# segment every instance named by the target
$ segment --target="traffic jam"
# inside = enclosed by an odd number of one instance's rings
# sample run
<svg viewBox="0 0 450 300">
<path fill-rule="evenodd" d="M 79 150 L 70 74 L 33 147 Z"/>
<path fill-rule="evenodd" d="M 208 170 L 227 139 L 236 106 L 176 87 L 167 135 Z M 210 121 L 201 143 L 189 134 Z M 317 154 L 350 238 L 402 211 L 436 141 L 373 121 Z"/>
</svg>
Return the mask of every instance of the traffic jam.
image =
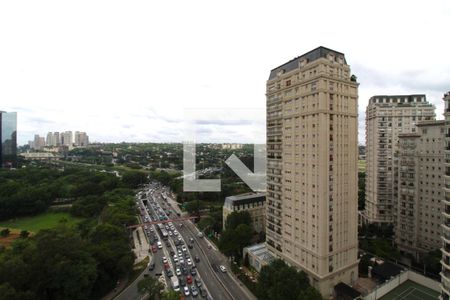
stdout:
<svg viewBox="0 0 450 300">
<path fill-rule="evenodd" d="M 189 250 L 194 247 L 194 239 L 191 237 L 186 241 L 176 228 L 184 225 L 180 222 L 179 224 L 173 223 L 171 219 L 176 219 L 180 217 L 167 202 L 167 192 L 163 187 L 162 191 L 155 189 L 161 186 L 157 183 L 151 183 L 146 190 L 138 193 L 138 199 L 137 204 L 140 210 L 142 220 L 144 224 L 143 229 L 148 238 L 150 245 L 150 250 L 153 254 L 149 267 L 149 271 L 158 270 L 162 271 L 154 273 L 162 283 L 176 291 L 180 291 L 187 298 L 199 296 L 203 298 L 212 299 L 209 295 L 206 288 L 197 271 L 196 263 L 200 263 L 200 258 L 197 256 L 192 257 Z M 158 251 L 162 252 L 163 256 L 157 255 Z"/>
</svg>

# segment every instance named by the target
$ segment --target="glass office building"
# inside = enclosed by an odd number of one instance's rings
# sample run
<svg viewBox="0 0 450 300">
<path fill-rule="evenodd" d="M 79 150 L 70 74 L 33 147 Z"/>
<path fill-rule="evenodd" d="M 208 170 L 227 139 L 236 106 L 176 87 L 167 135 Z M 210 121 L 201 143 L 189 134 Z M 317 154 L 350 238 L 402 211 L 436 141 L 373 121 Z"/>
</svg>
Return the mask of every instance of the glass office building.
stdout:
<svg viewBox="0 0 450 300">
<path fill-rule="evenodd" d="M 13 112 L 6 112 L 0 111 L 0 137 L 1 143 L 0 154 L 0 158 L 1 168 L 13 168 L 17 167 L 17 113 Z"/>
</svg>

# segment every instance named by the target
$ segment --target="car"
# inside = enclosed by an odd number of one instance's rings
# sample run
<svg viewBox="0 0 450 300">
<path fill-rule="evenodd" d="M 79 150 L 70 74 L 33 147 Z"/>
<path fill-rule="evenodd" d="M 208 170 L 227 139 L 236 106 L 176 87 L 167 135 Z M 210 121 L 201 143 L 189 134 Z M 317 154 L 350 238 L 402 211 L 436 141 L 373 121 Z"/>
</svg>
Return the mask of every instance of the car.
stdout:
<svg viewBox="0 0 450 300">
<path fill-rule="evenodd" d="M 181 272 L 180 268 L 177 268 L 176 270 L 176 274 L 177 276 L 181 276 L 182 273 Z"/>
<path fill-rule="evenodd" d="M 155 253 L 157 252 L 157 248 L 154 244 L 152 247 L 152 252 Z"/>
<path fill-rule="evenodd" d="M 192 284 L 193 280 L 192 276 L 191 275 L 187 275 L 186 278 L 187 285 L 188 284 Z"/>
<path fill-rule="evenodd" d="M 178 230 L 177 232 L 176 230 L 172 233 L 176 236 L 178 236 L 179 232 L 178 234 Z"/>
<path fill-rule="evenodd" d="M 196 255 L 194 258 L 194 259 L 196 263 L 200 262 L 200 260 L 199 256 Z"/>
<path fill-rule="evenodd" d="M 199 293 L 197 288 L 193 285 L 191 287 L 192 296 L 194 297 L 198 296 Z"/>
<path fill-rule="evenodd" d="M 178 258 L 175 256 L 174 255 L 174 260 L 175 264 L 178 264 L 179 262 Z"/>
<path fill-rule="evenodd" d="M 199 278 L 195 278 L 195 283 L 197 287 L 201 287 L 202 286 L 202 282 Z"/>
<path fill-rule="evenodd" d="M 187 261 L 188 266 L 191 266 L 192 264 L 192 262 L 190 258 L 188 258 Z"/>
<path fill-rule="evenodd" d="M 187 249 L 183 244 L 182 249 L 182 251 L 185 252 L 187 251 Z"/>
<path fill-rule="evenodd" d="M 226 273 L 226 271 L 227 271 L 225 266 L 221 265 L 220 264 L 219 268 L 222 273 Z"/>
<path fill-rule="evenodd" d="M 175 253 L 173 249 L 170 249 L 170 255 L 173 256 L 174 256 Z"/>
<path fill-rule="evenodd" d="M 185 286 L 186 284 L 186 282 L 185 278 L 181 277 L 177 278 L 179 279 L 179 282 L 180 286 Z"/>
<path fill-rule="evenodd" d="M 204 233 L 200 232 L 196 235 L 200 238 L 203 238 L 203 234 Z"/>
<path fill-rule="evenodd" d="M 164 264 L 168 262 L 168 260 L 164 255 L 162 258 L 162 261 Z"/>
<path fill-rule="evenodd" d="M 155 264 L 153 261 L 149 266 L 149 271 L 150 271 L 154 270 L 155 266 Z"/>
<path fill-rule="evenodd" d="M 207 297 L 207 293 L 205 289 L 201 288 L 200 289 L 199 288 L 201 297 L 206 298 Z"/>
<path fill-rule="evenodd" d="M 183 274 L 184 275 L 188 275 L 188 269 L 186 267 L 182 267 L 181 270 Z"/>
<path fill-rule="evenodd" d="M 180 257 L 179 262 L 180 264 L 184 264 L 184 260 L 181 258 Z"/>
<path fill-rule="evenodd" d="M 191 243 L 194 243 L 194 239 L 192 237 L 189 239 Z"/>
<path fill-rule="evenodd" d="M 190 270 L 192 276 L 198 275 L 197 274 L 197 272 L 195 268 L 192 268 L 191 271 Z"/>
<path fill-rule="evenodd" d="M 167 269 L 166 272 L 166 274 L 169 278 L 173 276 L 173 273 L 171 269 Z"/>
<path fill-rule="evenodd" d="M 170 267 L 169 263 L 167 261 L 165 264 L 164 262 L 164 267 L 165 269 L 169 269 Z"/>
<path fill-rule="evenodd" d="M 171 236 L 173 235 L 172 231 L 168 231 L 168 235 Z"/>
<path fill-rule="evenodd" d="M 157 243 L 157 245 L 158 249 L 162 249 L 162 244 L 159 240 Z"/>
<path fill-rule="evenodd" d="M 189 296 L 190 294 L 189 288 L 186 286 L 184 286 L 183 291 L 184 289 L 184 294 L 185 296 Z"/>
<path fill-rule="evenodd" d="M 193 245 L 192 244 L 188 244 L 188 248 L 191 249 L 193 249 Z"/>
</svg>

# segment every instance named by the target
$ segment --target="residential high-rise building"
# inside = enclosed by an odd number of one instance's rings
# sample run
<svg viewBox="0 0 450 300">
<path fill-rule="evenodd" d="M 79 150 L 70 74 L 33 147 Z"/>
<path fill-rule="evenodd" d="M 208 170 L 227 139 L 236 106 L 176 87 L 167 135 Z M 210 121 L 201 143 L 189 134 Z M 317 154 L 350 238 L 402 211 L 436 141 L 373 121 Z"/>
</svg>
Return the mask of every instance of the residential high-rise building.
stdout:
<svg viewBox="0 0 450 300">
<path fill-rule="evenodd" d="M 53 135 L 53 146 L 59 146 L 61 145 L 61 141 L 60 134 L 59 132 L 54 132 Z"/>
<path fill-rule="evenodd" d="M 334 286 L 340 282 L 352 285 L 358 277 L 358 250 L 357 227 L 358 223 L 357 202 L 357 164 L 358 156 L 357 133 L 357 113 L 358 84 L 347 63 L 344 54 L 324 47 L 319 47 L 272 70 L 267 83 L 267 195 L 266 243 L 269 250 L 275 257 L 281 258 L 289 264 L 303 270 L 309 275 L 312 284 L 325 297 L 329 297 L 333 292 Z"/>
<path fill-rule="evenodd" d="M 444 197 L 442 197 L 444 206 L 442 228 L 442 257 L 441 286 L 441 290 L 442 290 L 440 298 L 442 300 L 450 300 L 450 91 L 445 94 L 443 98 L 445 104 L 444 116 L 445 120 L 445 137 L 444 150 L 445 156 L 444 165 L 445 169 L 444 178 Z"/>
<path fill-rule="evenodd" d="M 54 145 L 53 140 L 53 134 L 52 132 L 48 132 L 47 134 L 46 141 L 46 146 L 49 146 L 50 147 Z"/>
<path fill-rule="evenodd" d="M 435 120 L 435 107 L 426 100 L 426 96 L 422 94 L 417 95 L 399 95 L 391 96 L 383 95 L 370 97 L 366 112 L 366 185 L 365 209 L 363 213 L 363 219 L 365 223 L 389 224 L 393 224 L 394 220 L 394 212 L 398 195 L 395 189 L 398 174 L 395 168 L 396 153 L 398 150 L 398 135 L 401 133 L 412 133 L 416 132 L 416 122 L 424 120 Z"/>
<path fill-rule="evenodd" d="M 73 136 L 72 131 L 66 131 L 60 135 L 62 135 L 62 143 L 60 144 L 67 146 L 72 146 L 73 142 Z"/>
<path fill-rule="evenodd" d="M 440 248 L 442 244 L 441 237 L 441 229 L 443 205 L 442 201 L 444 178 L 444 152 L 443 148 L 444 140 L 444 121 L 422 121 L 417 124 L 416 133 L 398 133 L 398 156 L 396 167 L 398 172 L 396 189 L 398 193 L 394 225 L 395 237 L 395 242 L 399 250 L 410 254 L 419 259 L 423 254 Z"/>
<path fill-rule="evenodd" d="M 89 138 L 86 132 L 82 132 L 76 131 L 74 136 L 75 146 L 87 146 L 89 143 Z"/>
<path fill-rule="evenodd" d="M 0 111 L 0 139 L 1 143 L 0 152 L 0 168 L 13 168 L 17 167 L 17 112 L 8 112 Z"/>
<path fill-rule="evenodd" d="M 40 150 L 41 149 L 45 146 L 45 140 L 44 138 L 39 136 L 40 135 L 35 135 L 33 141 L 30 141 L 29 144 L 32 149 Z"/>
</svg>

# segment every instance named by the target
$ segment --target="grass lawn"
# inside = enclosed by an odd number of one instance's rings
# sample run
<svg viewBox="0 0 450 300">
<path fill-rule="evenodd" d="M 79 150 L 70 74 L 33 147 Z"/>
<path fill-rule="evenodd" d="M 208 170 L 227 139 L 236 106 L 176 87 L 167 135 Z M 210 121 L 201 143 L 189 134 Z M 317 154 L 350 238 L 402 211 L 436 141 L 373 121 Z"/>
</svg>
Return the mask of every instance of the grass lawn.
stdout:
<svg viewBox="0 0 450 300">
<path fill-rule="evenodd" d="M 83 219 L 72 217 L 69 213 L 65 212 L 48 212 L 35 216 L 31 217 L 27 217 L 17 218 L 13 220 L 5 221 L 0 221 L 0 228 L 6 228 L 22 230 L 26 230 L 35 233 L 42 229 L 48 229 L 57 226 L 59 222 L 63 219 L 67 220 L 67 225 L 73 225 L 81 221 Z"/>
</svg>

